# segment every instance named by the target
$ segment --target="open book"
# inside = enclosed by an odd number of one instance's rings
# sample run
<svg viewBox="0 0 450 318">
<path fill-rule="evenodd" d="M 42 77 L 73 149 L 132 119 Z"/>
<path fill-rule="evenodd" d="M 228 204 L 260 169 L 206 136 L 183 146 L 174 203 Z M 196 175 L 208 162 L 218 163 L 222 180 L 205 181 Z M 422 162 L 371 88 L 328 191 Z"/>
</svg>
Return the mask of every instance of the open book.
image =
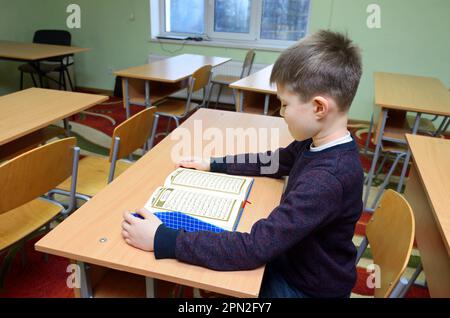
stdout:
<svg viewBox="0 0 450 318">
<path fill-rule="evenodd" d="M 185 227 L 181 223 L 189 222 L 192 230 L 201 230 L 206 228 L 195 224 L 210 225 L 214 228 L 230 231 L 235 231 L 253 183 L 253 178 L 221 174 L 194 170 L 182 168 L 178 168 L 167 177 L 163 186 L 156 189 L 146 204 L 145 208 L 159 217 L 167 226 L 174 228 Z M 166 224 L 166 220 L 171 220 L 172 226 Z M 181 224 L 173 224 L 177 219 Z"/>
</svg>

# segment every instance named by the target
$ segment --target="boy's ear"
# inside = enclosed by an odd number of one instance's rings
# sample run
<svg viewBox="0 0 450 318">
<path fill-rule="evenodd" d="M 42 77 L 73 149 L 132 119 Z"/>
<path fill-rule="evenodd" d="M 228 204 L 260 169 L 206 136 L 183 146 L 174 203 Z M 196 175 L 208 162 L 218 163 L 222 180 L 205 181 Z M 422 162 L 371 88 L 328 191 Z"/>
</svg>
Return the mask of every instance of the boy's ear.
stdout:
<svg viewBox="0 0 450 318">
<path fill-rule="evenodd" d="M 317 119 L 322 119 L 327 115 L 330 110 L 330 104 L 329 100 L 321 96 L 315 96 L 312 100 L 312 104 L 314 108 L 314 113 Z"/>
</svg>

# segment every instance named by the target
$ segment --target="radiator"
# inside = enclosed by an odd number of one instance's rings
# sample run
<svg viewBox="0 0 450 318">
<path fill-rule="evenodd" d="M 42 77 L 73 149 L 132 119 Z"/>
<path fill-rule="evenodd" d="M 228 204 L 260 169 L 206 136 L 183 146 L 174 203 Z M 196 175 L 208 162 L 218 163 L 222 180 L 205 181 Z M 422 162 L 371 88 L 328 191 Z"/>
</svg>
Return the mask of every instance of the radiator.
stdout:
<svg viewBox="0 0 450 318">
<path fill-rule="evenodd" d="M 217 67 L 213 68 L 213 77 L 217 74 L 229 75 L 236 76 L 240 76 L 242 69 L 242 61 L 232 60 L 228 62 Z M 234 100 L 232 90 L 223 88 L 221 96 L 219 102 L 226 104 L 235 104 Z M 148 61 L 149 63 L 171 57 L 162 55 L 150 54 L 148 57 Z M 268 66 L 268 64 L 254 63 L 251 72 L 254 73 Z M 216 85 L 211 95 L 211 103 L 215 103 L 217 99 L 218 90 L 218 86 Z M 172 95 L 173 97 L 186 98 L 188 93 L 184 90 Z M 203 96 L 202 91 L 199 91 L 193 94 L 193 100 L 202 100 Z"/>
</svg>

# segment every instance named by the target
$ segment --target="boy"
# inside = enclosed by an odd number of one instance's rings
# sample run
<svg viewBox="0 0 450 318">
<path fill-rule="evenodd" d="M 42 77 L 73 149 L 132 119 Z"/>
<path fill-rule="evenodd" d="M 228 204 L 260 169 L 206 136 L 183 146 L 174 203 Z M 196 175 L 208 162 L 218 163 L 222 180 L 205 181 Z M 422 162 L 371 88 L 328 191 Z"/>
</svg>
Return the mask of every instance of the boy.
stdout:
<svg viewBox="0 0 450 318">
<path fill-rule="evenodd" d="M 282 104 L 281 112 L 295 141 L 271 158 L 279 158 L 279 169 L 274 173 L 266 176 L 278 178 L 289 175 L 288 183 L 279 206 L 272 211 L 268 218 L 256 222 L 249 233 L 228 232 L 218 233 L 207 232 L 189 233 L 166 228 L 154 215 L 143 210 L 139 213 L 146 219 L 144 221 L 125 212 L 122 234 L 127 243 L 141 249 L 155 252 L 156 259 L 175 258 L 181 261 L 222 271 L 249 270 L 267 264 L 260 297 L 349 297 L 356 280 L 356 250 L 352 240 L 356 223 L 362 211 L 363 172 L 360 163 L 356 144 L 347 129 L 348 111 L 358 87 L 362 71 L 359 49 L 344 35 L 328 31 L 319 31 L 283 52 L 273 67 L 271 82 L 276 83 L 278 95 Z M 262 162 L 248 163 L 249 154 L 245 163 L 236 163 L 236 157 L 214 158 L 209 162 L 186 160 L 179 163 L 182 167 L 241 175 L 261 175 Z"/>
</svg>

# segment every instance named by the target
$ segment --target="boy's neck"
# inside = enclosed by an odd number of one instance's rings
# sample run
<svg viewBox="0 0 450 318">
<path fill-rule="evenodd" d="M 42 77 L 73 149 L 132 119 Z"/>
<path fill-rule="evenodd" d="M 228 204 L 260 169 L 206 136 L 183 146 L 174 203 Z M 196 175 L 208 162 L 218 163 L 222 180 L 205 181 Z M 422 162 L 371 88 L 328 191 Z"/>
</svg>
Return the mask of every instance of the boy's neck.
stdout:
<svg viewBox="0 0 450 318">
<path fill-rule="evenodd" d="M 319 133 L 312 137 L 314 147 L 319 147 L 344 137 L 348 134 L 347 122 L 348 122 L 347 115 L 334 122 L 334 124 L 325 129 L 322 129 Z"/>
</svg>

